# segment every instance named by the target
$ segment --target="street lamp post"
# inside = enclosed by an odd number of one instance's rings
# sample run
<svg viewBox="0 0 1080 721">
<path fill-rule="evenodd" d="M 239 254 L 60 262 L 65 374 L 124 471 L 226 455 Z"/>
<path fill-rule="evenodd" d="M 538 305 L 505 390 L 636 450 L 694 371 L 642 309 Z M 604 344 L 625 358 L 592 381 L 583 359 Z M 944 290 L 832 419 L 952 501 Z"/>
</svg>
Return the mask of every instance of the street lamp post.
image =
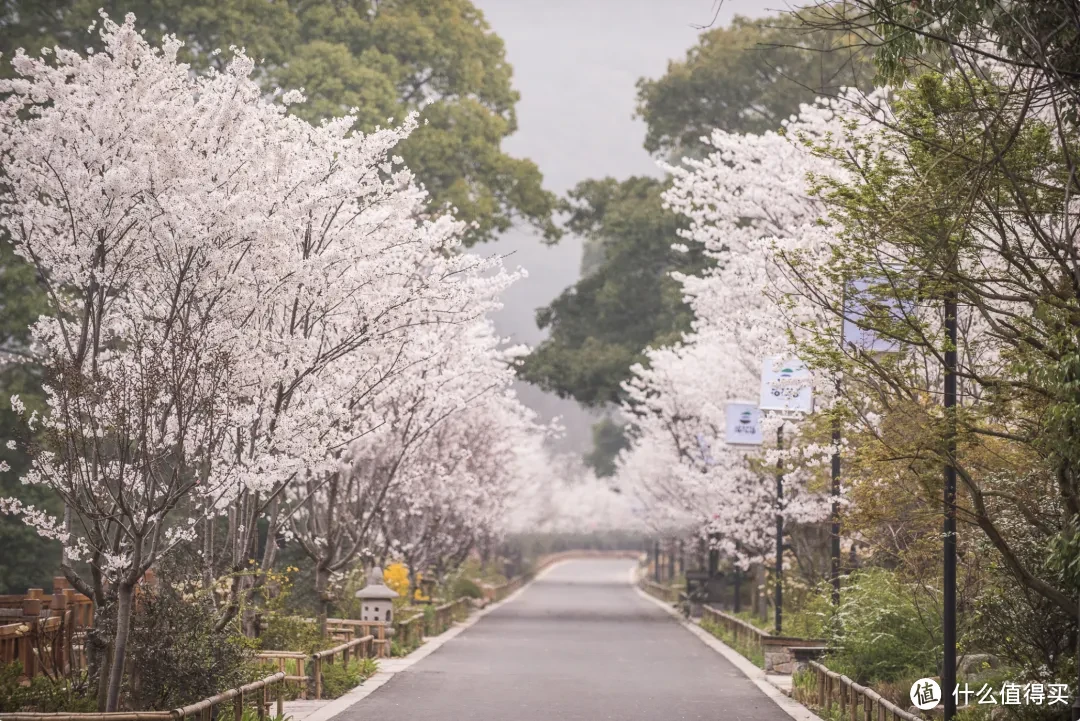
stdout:
<svg viewBox="0 0 1080 721">
<path fill-rule="evenodd" d="M 782 604 L 783 592 L 782 587 L 783 565 L 783 510 L 782 506 L 783 496 L 783 464 L 782 459 L 778 457 L 777 462 L 776 485 L 776 546 L 775 569 L 775 594 L 774 598 L 775 610 L 775 631 L 778 636 L 782 631 Z M 783 420 L 777 429 L 777 450 L 783 450 Z"/>
<path fill-rule="evenodd" d="M 738 564 L 738 552 L 741 550 L 740 545 L 737 541 L 735 545 L 736 551 L 736 555 L 733 561 L 734 600 L 733 607 L 735 613 L 741 612 L 741 571 Z"/>
<path fill-rule="evenodd" d="M 944 721 L 950 721 L 955 717 L 957 697 L 953 693 L 956 687 L 956 568 L 957 557 L 956 516 L 956 473 L 955 462 L 956 444 L 957 364 L 957 298 L 955 289 L 950 289 L 946 292 L 944 306 L 947 345 L 944 355 L 945 368 L 944 387 L 944 406 L 946 418 L 946 461 L 944 472 L 943 575 L 943 652 L 942 685 L 944 709 Z"/>
<path fill-rule="evenodd" d="M 840 535 L 839 512 L 841 462 L 839 448 L 841 437 L 840 419 L 836 418 L 833 422 L 832 439 L 834 450 L 831 460 L 831 487 L 832 497 L 831 520 L 831 566 L 832 602 L 834 606 L 838 605 L 840 600 Z"/>
<path fill-rule="evenodd" d="M 654 552 L 653 556 L 654 560 L 654 581 L 659 584 L 661 581 L 661 570 L 660 566 L 661 562 L 660 541 L 658 539 L 654 541 Z"/>
</svg>

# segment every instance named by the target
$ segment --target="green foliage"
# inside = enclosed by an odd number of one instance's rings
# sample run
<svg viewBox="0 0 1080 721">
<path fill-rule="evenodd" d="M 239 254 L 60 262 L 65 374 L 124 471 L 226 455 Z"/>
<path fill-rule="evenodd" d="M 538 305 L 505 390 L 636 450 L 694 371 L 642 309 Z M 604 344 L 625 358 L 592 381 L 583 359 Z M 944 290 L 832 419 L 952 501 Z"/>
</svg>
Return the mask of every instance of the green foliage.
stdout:
<svg viewBox="0 0 1080 721">
<path fill-rule="evenodd" d="M 476 582 L 471 579 L 463 577 L 459 577 L 454 582 L 451 591 L 452 596 L 454 600 L 461 598 L 479 599 L 483 597 L 482 591 Z"/>
<path fill-rule="evenodd" d="M 378 665 L 375 659 L 351 659 L 347 665 L 339 661 L 332 664 L 324 662 L 322 666 L 322 696 L 326 699 L 334 699 L 340 697 L 360 684 L 378 670 Z"/>
<path fill-rule="evenodd" d="M 278 715 L 274 714 L 267 714 L 264 719 L 260 719 L 258 709 L 253 707 L 245 706 L 243 712 L 241 721 L 291 721 L 293 717 L 287 714 Z"/>
<path fill-rule="evenodd" d="M 25 486 L 18 480 L 28 469 L 24 445 L 29 439 L 25 419 L 20 419 L 11 409 L 9 399 L 12 394 L 18 394 L 30 412 L 44 410 L 39 367 L 29 362 L 29 325 L 48 309 L 44 292 L 37 283 L 36 273 L 31 265 L 15 255 L 6 238 L 0 237 L 0 460 L 8 464 L 12 470 L 0 474 L 0 496 L 14 497 L 26 503 L 58 515 L 62 509 L 55 495 L 39 486 Z M 44 539 L 19 519 L 0 513 L 0 548 L 4 549 L 0 563 L 0 593 L 24 593 L 31 587 L 51 588 L 53 576 L 59 571 L 60 548 L 57 542 Z M 16 440 L 17 446 L 13 451 L 5 446 L 8 440 Z"/>
<path fill-rule="evenodd" d="M 23 671 L 22 665 L 17 662 L 0 667 L 0 712 L 36 712 L 45 713 L 68 712 L 92 712 L 97 710 L 97 701 L 85 675 L 80 675 L 70 679 L 66 678 L 53 679 L 43 675 L 36 676 L 27 684 L 20 683 L 19 678 Z"/>
<path fill-rule="evenodd" d="M 251 678 L 254 643 L 231 629 L 217 630 L 215 610 L 200 598 L 184 598 L 162 583 L 159 589 L 141 594 L 132 618 L 128 656 L 131 670 L 127 695 L 130 706 L 141 710 L 165 710 L 185 705 L 241 685 Z"/>
<path fill-rule="evenodd" d="M 841 31 L 800 27 L 795 19 L 786 15 L 755 19 L 736 17 L 730 27 L 707 30 L 687 53 L 686 60 L 669 62 L 666 74 L 657 80 L 638 80 L 638 113 L 648 126 L 645 146 L 650 152 L 666 154 L 674 158 L 702 153 L 701 138 L 717 128 L 732 132 L 758 133 L 779 129 L 781 121 L 798 112 L 799 104 L 811 102 L 819 95 L 834 95 L 842 86 L 870 87 L 874 73 L 871 54 L 851 47 L 849 38 Z"/>
<path fill-rule="evenodd" d="M 961 375 L 974 379 L 965 394 L 978 401 L 962 404 L 955 413 L 943 415 L 916 367 L 929 357 L 935 367 L 950 344 L 943 336 L 939 319 L 927 313 L 873 313 L 866 322 L 877 334 L 902 340 L 905 349 L 875 364 L 848 361 L 823 332 L 818 348 L 802 347 L 798 354 L 813 366 L 843 372 L 847 388 L 899 388 L 888 440 L 879 448 L 869 432 L 859 443 L 862 459 L 875 473 L 894 458 L 920 459 L 902 470 L 917 478 L 919 499 L 938 503 L 942 459 L 953 454 L 960 479 L 964 519 L 981 528 L 993 549 L 995 582 L 1022 585 L 1026 591 L 1056 605 L 1063 622 L 1054 637 L 1076 634 L 1076 574 L 1067 571 L 1073 533 L 1066 522 L 1080 510 L 1080 448 L 1075 440 L 1080 429 L 1080 295 L 1071 279 L 1075 268 L 1059 256 L 1075 244 L 1073 237 L 1044 231 L 1068 222 L 1075 153 L 1080 141 L 1073 127 L 1051 127 L 1041 115 L 1029 113 L 1032 96 L 996 85 L 992 77 L 966 77 L 959 72 L 921 74 L 899 92 L 892 106 L 896 119 L 875 146 L 818 148 L 843 166 L 847 180 L 817 178 L 831 218 L 842 228 L 832 257 L 827 264 L 795 263 L 807 285 L 839 288 L 846 278 L 881 278 L 861 302 L 880 308 L 940 303 L 949 294 L 955 294 L 963 317 L 988 319 L 984 330 L 961 324 Z M 1045 645 L 1044 657 L 1053 658 L 1037 624 L 1014 624 L 1013 630 L 1033 632 L 1027 647 Z M 1000 241 L 1003 232 L 1015 237 L 1039 237 L 1045 248 Z M 950 455 L 942 441 L 955 426 L 958 452 Z M 1035 600 L 1024 603 L 1040 618 L 1048 618 Z M 992 352 L 1002 362 L 988 365 L 983 358 Z"/>
<path fill-rule="evenodd" d="M 852 10 L 841 23 L 838 15 L 829 25 L 847 30 L 874 48 L 876 63 L 884 80 L 898 86 L 911 77 L 926 70 L 947 68 L 954 60 L 953 49 L 978 47 L 978 56 L 992 58 L 1003 66 L 1014 63 L 1019 67 L 1038 68 L 1051 84 L 1075 88 L 1080 72 L 1080 60 L 1076 48 L 1080 33 L 1080 21 L 1071 4 L 1057 0 L 1031 0 L 1005 4 L 992 0 L 922 0 L 910 3 L 900 3 L 889 0 L 854 0 L 846 4 Z M 1075 119 L 1075 109 L 1068 113 Z"/>
<path fill-rule="evenodd" d="M 701 628 L 720 640 L 760 668 L 764 668 L 764 654 L 760 647 L 743 640 L 737 640 L 734 634 L 728 631 L 725 626 L 707 619 L 703 619 L 700 624 Z"/>
<path fill-rule="evenodd" d="M 127 12 L 135 13 L 141 27 L 171 31 L 187 43 L 181 57 L 195 66 L 224 65 L 229 53 L 213 56 L 210 51 L 235 45 L 245 47 L 251 57 L 262 61 L 259 78 L 267 89 L 303 87 L 309 101 L 292 109 L 312 121 L 340 115 L 355 107 L 365 131 L 419 111 L 422 124 L 399 152 L 430 194 L 432 211 L 452 206 L 461 220 L 478 223 L 469 240 L 485 240 L 509 227 L 515 216 L 527 220 L 553 241 L 559 233 L 551 218 L 556 198 L 542 188 L 540 172 L 532 161 L 510 157 L 501 150 L 501 141 L 517 129 L 514 107 L 520 97 L 511 85 L 512 67 L 506 62 L 503 42 L 490 28 L 482 14 L 469 0 L 358 0 L 341 4 L 330 0 L 265 2 L 258 0 L 51 0 L 44 9 L 37 0 L 12 0 L 0 12 L 0 47 L 36 49 L 57 42 L 78 52 L 98 39 L 85 31 L 101 6 L 118 20 Z"/>
<path fill-rule="evenodd" d="M 440 630 L 435 628 L 435 619 L 436 617 L 434 605 L 428 604 L 423 607 L 422 613 L 424 620 L 425 635 L 434 635 Z"/>
<path fill-rule="evenodd" d="M 593 449 L 585 457 L 585 463 L 592 468 L 598 477 L 609 477 L 614 475 L 616 469 L 615 461 L 619 453 L 630 446 L 623 426 L 615 422 L 610 417 L 606 417 L 592 426 L 592 433 Z"/>
<path fill-rule="evenodd" d="M 830 646 L 835 649 L 826 661 L 829 668 L 845 675 L 862 684 L 896 680 L 914 674 L 916 678 L 934 672 L 940 652 L 939 642 L 934 631 L 940 627 L 940 618 L 935 614 L 931 615 L 915 601 L 917 595 L 892 572 L 878 568 L 866 568 L 849 575 L 845 581 L 834 625 L 831 630 Z"/>
<path fill-rule="evenodd" d="M 671 248 L 684 221 L 664 208 L 661 196 L 666 182 L 652 178 L 636 177 L 621 182 L 611 178 L 585 181 L 571 191 L 563 209 L 570 214 L 566 227 L 587 239 L 585 276 L 537 314 L 538 325 L 550 333 L 526 358 L 518 373 L 522 378 L 556 394 L 594 407 L 618 401 L 622 394 L 620 383 L 628 377 L 630 365 L 645 360 L 642 351 L 648 346 L 672 342 L 690 328 L 691 312 L 682 299 L 681 287 L 669 274 L 674 271 L 697 273 L 709 264 L 698 248 L 684 254 Z"/>
<path fill-rule="evenodd" d="M 325 642 L 320 634 L 318 625 L 307 618 L 282 614 L 272 614 L 264 619 L 266 625 L 258 639 L 261 648 L 269 650 L 282 650 L 302 652 L 310 654 L 325 647 Z"/>
<path fill-rule="evenodd" d="M 550 333 L 524 361 L 519 373 L 523 379 L 564 397 L 595 407 L 618 402 L 631 365 L 644 361 L 644 348 L 676 342 L 689 327 L 693 315 L 683 301 L 680 284 L 669 276 L 674 271 L 697 275 L 711 263 L 697 247 L 684 254 L 670 249 L 684 220 L 664 209 L 661 195 L 667 183 L 653 178 L 631 178 L 622 182 L 610 178 L 584 181 L 571 191 L 562 208 L 569 214 L 567 229 L 586 238 L 582 279 L 537 313 L 538 325 Z M 731 131 L 754 132 L 779 128 L 781 120 L 796 112 L 800 103 L 845 85 L 869 86 L 873 72 L 869 54 L 844 50 L 840 32 L 791 29 L 792 21 L 776 18 L 753 21 L 739 18 L 729 27 L 704 32 L 683 62 L 671 62 L 664 77 L 638 81 L 638 113 L 648 125 L 645 148 L 677 157 L 701 151 L 700 138 L 718 127 Z M 589 464 L 604 474 L 621 442 L 608 426 L 600 425 Z"/>
</svg>

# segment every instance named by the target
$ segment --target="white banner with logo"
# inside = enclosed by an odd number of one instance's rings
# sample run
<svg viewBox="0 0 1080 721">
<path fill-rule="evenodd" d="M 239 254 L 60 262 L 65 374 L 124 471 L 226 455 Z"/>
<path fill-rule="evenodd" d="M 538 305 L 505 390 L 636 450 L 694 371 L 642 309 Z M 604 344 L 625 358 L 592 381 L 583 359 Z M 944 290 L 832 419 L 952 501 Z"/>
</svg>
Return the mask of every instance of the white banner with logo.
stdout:
<svg viewBox="0 0 1080 721">
<path fill-rule="evenodd" d="M 760 421 L 760 412 L 756 404 L 745 402 L 735 402 L 726 404 L 726 434 L 725 439 L 728 444 L 741 445 L 761 445 L 763 441 L 762 431 Z"/>
<path fill-rule="evenodd" d="M 892 353 L 900 351 L 900 344 L 895 340 L 879 335 L 873 328 L 864 327 L 868 325 L 881 324 L 897 323 L 913 312 L 911 302 L 902 302 L 887 295 L 880 297 L 880 287 L 884 282 L 882 278 L 868 279 L 857 280 L 849 284 L 845 292 L 844 300 L 843 343 L 869 353 Z"/>
<path fill-rule="evenodd" d="M 761 383 L 761 394 L 759 408 L 763 410 L 810 413 L 813 409 L 811 374 L 805 363 L 796 358 L 781 359 L 780 357 L 768 357 L 763 360 Z"/>
</svg>

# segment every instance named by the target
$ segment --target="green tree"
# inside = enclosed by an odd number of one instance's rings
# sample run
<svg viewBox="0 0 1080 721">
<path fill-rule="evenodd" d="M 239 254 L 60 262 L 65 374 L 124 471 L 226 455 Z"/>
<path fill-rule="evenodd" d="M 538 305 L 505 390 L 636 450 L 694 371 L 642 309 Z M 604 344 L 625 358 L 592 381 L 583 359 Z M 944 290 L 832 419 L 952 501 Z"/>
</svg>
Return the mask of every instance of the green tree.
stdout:
<svg viewBox="0 0 1080 721">
<path fill-rule="evenodd" d="M 697 153 L 702 147 L 701 138 L 717 128 L 732 132 L 759 133 L 779 128 L 783 120 L 798 112 L 800 104 L 811 102 L 820 95 L 834 95 L 842 86 L 867 87 L 875 76 L 872 56 L 867 50 L 853 48 L 845 31 L 802 27 L 792 16 L 783 15 L 759 19 L 735 18 L 730 27 L 712 29 L 704 32 L 682 61 L 670 61 L 664 77 L 638 80 L 638 114 L 648 126 L 644 145 L 650 152 L 670 155 L 676 158 Z"/>
<path fill-rule="evenodd" d="M 44 411 L 38 368 L 28 361 L 29 326 L 45 309 L 45 299 L 37 284 L 34 268 L 14 255 L 11 244 L 0 238 L 0 461 L 10 466 L 10 470 L 0 474 L 0 496 L 15 496 L 24 502 L 55 512 L 60 510 L 58 501 L 42 488 L 22 485 L 19 479 L 27 470 L 24 452 L 6 447 L 7 440 L 23 436 L 25 422 L 12 411 L 9 398 L 17 393 L 30 410 Z M 59 544 L 42 538 L 20 520 L 0 514 L 0 558 L 0 593 L 23 593 L 30 587 L 50 588 L 52 579 L 59 567 L 60 555 Z"/>
<path fill-rule="evenodd" d="M 585 463 L 593 469 L 596 475 L 600 477 L 609 477 L 614 475 L 616 468 L 615 461 L 620 451 L 630 446 L 623 427 L 608 416 L 592 426 L 592 432 L 593 450 L 585 455 Z"/>
<path fill-rule="evenodd" d="M 681 285 L 670 276 L 672 271 L 699 273 L 709 262 L 693 247 L 688 255 L 670 250 L 682 221 L 662 207 L 663 180 L 634 178 L 621 182 L 609 179 L 584 181 L 572 191 L 562 207 L 570 213 L 566 228 L 586 238 L 581 280 L 537 313 L 538 324 L 550 334 L 528 357 L 521 370 L 521 377 L 546 389 L 594 407 L 617 401 L 632 364 L 644 361 L 644 348 L 676 341 L 690 326 L 692 315 L 682 299 Z M 844 85 L 870 86 L 873 74 L 872 53 L 847 50 L 844 31 L 801 29 L 788 15 L 756 20 L 736 18 L 730 27 L 705 31 L 683 61 L 671 62 L 664 77 L 638 81 L 638 113 L 648 125 L 644 146 L 653 153 L 679 158 L 702 150 L 700 138 L 717 128 L 732 132 L 759 132 L 780 127 L 782 120 L 819 95 L 831 93 Z"/>
<path fill-rule="evenodd" d="M 195 66 L 224 65 L 232 53 L 212 53 L 236 44 L 261 63 L 258 76 L 266 89 L 303 87 L 309 102 L 292 108 L 310 121 L 340 115 L 354 107 L 365 130 L 404 119 L 411 112 L 420 112 L 421 125 L 399 152 L 430 193 L 432 211 L 453 206 L 458 217 L 475 225 L 469 242 L 491 239 L 518 218 L 531 222 L 550 241 L 560 234 L 551 218 L 556 198 L 542 187 L 542 177 L 534 162 L 505 155 L 500 142 L 517 129 L 515 106 L 520 96 L 511 85 L 512 67 L 506 62 L 503 41 L 493 33 L 480 11 L 468 0 L 289 0 L 128 0 L 11 0 L 0 10 L 0 49 L 24 47 L 31 52 L 55 44 L 79 50 L 96 43 L 97 35 L 86 33 L 100 6 L 118 19 L 123 12 L 134 12 L 142 27 L 175 34 L 185 42 L 184 59 Z"/>
<path fill-rule="evenodd" d="M 597 259 L 582 279 L 537 313 L 537 323 L 551 333 L 523 362 L 521 377 L 565 398 L 574 398 L 585 405 L 598 406 L 618 401 L 621 393 L 620 385 L 632 364 L 643 360 L 643 348 L 674 341 L 690 327 L 691 313 L 682 298 L 681 286 L 670 275 L 671 271 L 699 272 L 707 261 L 699 250 L 683 253 L 672 249 L 681 220 L 663 208 L 661 196 L 666 182 L 654 178 L 635 177 L 621 183 L 611 178 L 583 182 L 570 192 L 563 208 L 569 214 L 568 229 L 585 237 Z"/>
</svg>

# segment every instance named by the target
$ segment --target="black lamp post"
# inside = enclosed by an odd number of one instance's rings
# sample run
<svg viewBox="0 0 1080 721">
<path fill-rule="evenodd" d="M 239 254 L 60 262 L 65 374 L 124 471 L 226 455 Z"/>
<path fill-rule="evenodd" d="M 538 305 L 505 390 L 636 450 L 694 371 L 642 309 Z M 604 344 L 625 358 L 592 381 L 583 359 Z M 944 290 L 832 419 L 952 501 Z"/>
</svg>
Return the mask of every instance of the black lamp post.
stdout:
<svg viewBox="0 0 1080 721">
<path fill-rule="evenodd" d="M 654 580 L 657 584 L 661 582 L 661 570 L 660 566 L 661 562 L 660 541 L 658 539 L 654 541 L 654 552 L 653 556 L 654 560 Z"/>
<path fill-rule="evenodd" d="M 777 462 L 776 485 L 776 546 L 775 569 L 775 634 L 780 635 L 782 631 L 782 604 L 783 592 L 782 588 L 783 566 L 783 510 L 782 506 L 783 496 L 783 466 L 782 459 L 778 457 Z M 782 420 L 777 431 L 777 450 L 783 450 L 783 430 L 784 424 Z"/>
<path fill-rule="evenodd" d="M 831 458 L 831 489 L 832 497 L 831 520 L 831 567 L 832 601 L 834 606 L 838 605 L 840 600 L 840 536 L 839 513 L 840 482 L 841 464 L 839 449 L 841 438 L 840 419 L 836 418 L 833 422 L 832 437 L 834 452 Z"/>
<path fill-rule="evenodd" d="M 733 608 L 735 613 L 741 612 L 741 571 L 738 565 L 738 557 L 736 553 L 736 557 L 733 564 L 734 597 Z M 736 551 L 738 552 L 740 544 L 736 543 Z"/>
<path fill-rule="evenodd" d="M 945 371 L 944 384 L 944 406 L 946 417 L 946 461 L 944 473 L 943 574 L 943 646 L 942 688 L 944 708 L 944 721 L 951 721 L 956 715 L 956 697 L 953 693 L 956 687 L 956 572 L 957 568 L 956 479 L 955 457 L 956 449 L 957 359 L 957 298 L 955 290 L 949 289 L 946 293 L 944 302 L 945 326 L 948 344 L 944 354 Z"/>
</svg>

